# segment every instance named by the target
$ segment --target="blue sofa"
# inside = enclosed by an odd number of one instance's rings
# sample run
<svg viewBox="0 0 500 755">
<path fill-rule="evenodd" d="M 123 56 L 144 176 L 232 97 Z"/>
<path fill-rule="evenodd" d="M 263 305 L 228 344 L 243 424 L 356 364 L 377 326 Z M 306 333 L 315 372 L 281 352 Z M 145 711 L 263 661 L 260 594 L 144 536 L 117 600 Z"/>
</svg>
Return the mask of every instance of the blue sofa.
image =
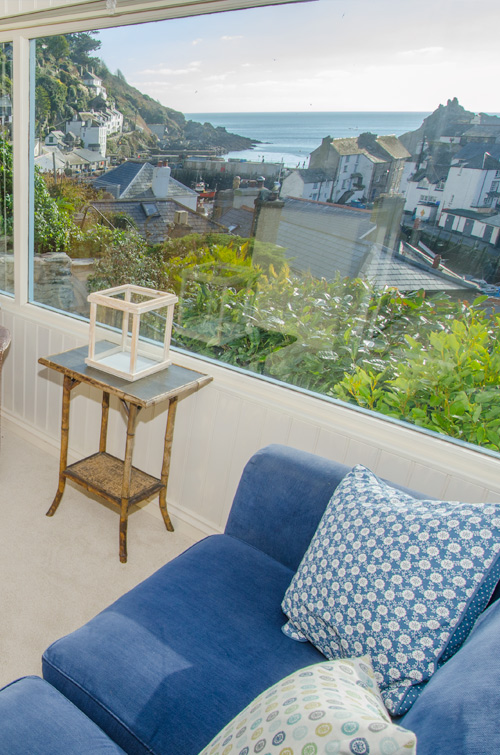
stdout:
<svg viewBox="0 0 500 755">
<path fill-rule="evenodd" d="M 43 655 L 43 679 L 30 677 L 19 680 L 0 691 L 0 753 L 125 753 L 165 755 L 197 755 L 223 727 L 259 693 L 294 670 L 326 659 L 309 643 L 296 643 L 280 631 L 286 619 L 280 608 L 283 596 L 310 542 L 332 493 L 349 467 L 284 446 L 270 446 L 253 455 L 243 472 L 224 534 L 206 538 L 169 563 L 79 629 L 51 645 Z M 500 603 L 494 601 L 481 616 L 465 644 L 432 678 L 400 724 L 416 733 L 419 755 L 483 755 L 500 751 L 500 659 L 496 646 L 500 632 Z"/>
</svg>

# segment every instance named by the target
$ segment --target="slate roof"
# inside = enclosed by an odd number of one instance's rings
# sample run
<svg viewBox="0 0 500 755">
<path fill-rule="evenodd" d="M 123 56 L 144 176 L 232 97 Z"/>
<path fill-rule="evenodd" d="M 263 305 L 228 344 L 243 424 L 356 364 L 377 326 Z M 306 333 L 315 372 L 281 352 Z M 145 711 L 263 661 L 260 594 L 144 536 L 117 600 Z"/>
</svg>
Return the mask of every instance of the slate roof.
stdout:
<svg viewBox="0 0 500 755">
<path fill-rule="evenodd" d="M 495 138 L 500 136 L 500 121 L 496 124 L 474 124 L 471 128 L 464 132 L 463 136 L 467 137 L 484 138 Z"/>
<path fill-rule="evenodd" d="M 477 286 L 471 284 L 456 276 L 432 269 L 422 260 L 416 259 L 414 255 L 398 253 L 392 250 L 377 244 L 373 244 L 359 273 L 360 277 L 372 282 L 380 288 L 387 286 L 396 288 L 400 291 L 413 291 L 421 289 L 432 292 L 445 291 L 451 292 L 473 289 L 478 292 Z"/>
<path fill-rule="evenodd" d="M 294 172 L 299 174 L 303 180 L 305 184 L 321 182 L 332 180 L 323 170 L 319 169 L 296 169 Z"/>
<path fill-rule="evenodd" d="M 87 149 L 73 149 L 74 154 L 78 157 L 90 163 L 105 161 L 106 159 L 103 155 L 95 151 Z"/>
<path fill-rule="evenodd" d="M 188 221 L 186 226 L 177 226 L 189 233 L 224 232 L 226 229 L 218 223 L 214 222 L 176 201 L 171 199 L 156 199 L 152 200 L 130 199 L 122 199 L 118 200 L 99 200 L 92 203 L 90 207 L 94 207 L 100 212 L 106 215 L 119 213 L 128 215 L 134 222 L 140 234 L 151 244 L 162 243 L 170 234 L 169 224 L 174 224 L 175 212 L 185 210 L 188 214 Z"/>
<path fill-rule="evenodd" d="M 500 144 L 491 144 L 469 143 L 459 150 L 453 157 L 453 163 L 467 161 L 479 156 L 483 158 L 485 152 L 488 152 L 491 156 L 497 160 L 500 160 Z"/>
<path fill-rule="evenodd" d="M 277 243 L 285 248 L 285 254 L 292 268 L 298 271 L 309 271 L 314 277 L 332 280 L 338 273 L 342 277 L 361 277 L 372 282 L 379 287 L 390 286 L 402 291 L 424 289 L 428 291 L 458 291 L 472 287 L 457 276 L 449 275 L 433 269 L 421 259 L 413 258 L 409 255 L 404 256 L 369 240 L 370 231 L 374 229 L 370 211 L 289 197 L 285 199 L 277 239 Z"/>
<path fill-rule="evenodd" d="M 500 214 L 494 212 L 490 214 L 474 212 L 474 211 L 466 209 L 445 209 L 442 211 L 448 214 L 475 220 L 497 227 L 500 226 Z"/>
<path fill-rule="evenodd" d="M 38 156 L 34 158 L 34 165 L 39 168 L 43 172 L 51 172 L 54 168 L 54 158 L 56 165 L 56 170 L 60 171 L 64 169 L 66 165 L 66 161 L 60 150 L 54 150 Z"/>
<path fill-rule="evenodd" d="M 136 198 L 141 197 L 150 198 L 154 197 L 151 189 L 153 177 L 153 166 L 147 162 L 127 161 L 108 171 L 94 181 L 94 188 L 108 190 L 118 198 Z M 195 191 L 185 186 L 170 176 L 167 197 L 172 198 L 192 197 L 198 195 Z"/>
<path fill-rule="evenodd" d="M 314 277 L 330 279 L 334 278 L 337 272 L 343 277 L 355 277 L 369 248 L 361 238 L 374 228 L 371 218 L 371 212 L 309 200 L 287 197 L 284 202 L 276 244 L 283 246 L 291 267 L 300 270 L 309 270 Z"/>
<path fill-rule="evenodd" d="M 431 184 L 435 184 L 446 179 L 449 171 L 449 167 L 445 165 L 435 165 L 431 162 L 427 167 L 421 169 L 414 174 L 409 180 L 412 181 L 419 181 L 425 176 Z"/>
<path fill-rule="evenodd" d="M 88 161 L 83 158 L 75 153 L 75 150 L 65 154 L 65 160 L 67 165 L 71 166 L 75 166 L 88 165 Z"/>
<path fill-rule="evenodd" d="M 339 138 L 333 139 L 331 143 L 335 150 L 341 155 L 347 155 L 366 154 L 366 150 L 358 146 L 357 137 L 347 137 L 345 138 Z"/>
<path fill-rule="evenodd" d="M 107 172 L 94 181 L 94 185 L 97 189 L 102 188 L 106 189 L 110 186 L 115 186 L 121 197 L 127 190 L 143 169 L 146 163 L 139 163 L 131 161 L 127 161 L 123 163 Z"/>
<path fill-rule="evenodd" d="M 331 143 L 332 147 L 342 156 L 353 155 L 364 155 L 374 163 L 386 162 L 390 160 L 399 159 L 406 159 L 410 157 L 410 153 L 406 149 L 397 137 L 393 135 L 382 136 L 368 135 L 361 135 L 357 137 L 350 137 L 333 139 Z"/>
<path fill-rule="evenodd" d="M 229 229 L 232 234 L 240 236 L 244 238 L 250 238 L 254 214 L 252 209 L 245 207 L 240 208 L 231 208 L 219 218 L 219 223 Z"/>
<path fill-rule="evenodd" d="M 377 137 L 376 141 L 379 147 L 381 147 L 392 159 L 406 159 L 410 157 L 410 153 L 406 149 L 400 140 L 394 135 L 383 135 Z"/>
<path fill-rule="evenodd" d="M 175 179 L 170 177 L 168 186 L 167 197 L 168 198 L 174 199 L 182 203 L 183 199 L 198 197 L 198 194 L 195 190 L 191 189 Z M 135 190 L 140 187 L 135 186 L 133 191 L 127 196 L 138 198 L 148 198 L 157 199 L 153 193 L 151 186 L 149 185 L 143 192 Z"/>
<path fill-rule="evenodd" d="M 486 154 L 485 154 L 484 150 L 482 155 L 477 155 L 469 159 L 462 162 L 461 165 L 466 168 L 480 170 L 500 170 L 500 160 L 494 157 L 490 154 Z M 483 146 L 489 146 L 488 144 Z"/>
</svg>

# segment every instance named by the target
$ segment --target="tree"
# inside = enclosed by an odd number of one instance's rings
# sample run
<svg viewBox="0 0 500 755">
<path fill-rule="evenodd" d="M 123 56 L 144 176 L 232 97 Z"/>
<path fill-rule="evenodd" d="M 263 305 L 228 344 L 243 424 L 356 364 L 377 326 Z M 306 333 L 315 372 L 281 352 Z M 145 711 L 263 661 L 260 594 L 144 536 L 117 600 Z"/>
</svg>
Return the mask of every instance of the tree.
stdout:
<svg viewBox="0 0 500 755">
<path fill-rule="evenodd" d="M 74 63 L 82 65 L 90 65 L 96 58 L 90 57 L 90 53 L 98 50 L 101 46 L 101 41 L 95 38 L 98 32 L 91 31 L 89 32 L 79 32 L 66 35 L 66 39 L 68 43 L 71 57 Z"/>
<path fill-rule="evenodd" d="M 70 51 L 70 47 L 65 36 L 61 35 L 57 35 L 44 38 L 44 43 L 45 41 L 47 51 L 53 58 L 58 63 L 68 58 Z"/>
<path fill-rule="evenodd" d="M 38 85 L 35 90 L 35 112 L 36 132 L 41 133 L 47 129 L 50 120 L 51 110 L 51 101 L 46 89 L 43 85 Z"/>
<path fill-rule="evenodd" d="M 35 168 L 34 185 L 34 253 L 41 254 L 51 252 L 66 252 L 69 243 L 71 230 L 75 227 L 70 217 L 50 195 L 45 182 L 39 170 Z"/>
<path fill-rule="evenodd" d="M 36 79 L 36 90 L 43 100 L 42 108 L 41 112 L 46 113 L 47 101 L 50 105 L 50 112 L 48 116 L 50 128 L 50 123 L 58 122 L 67 116 L 66 108 L 67 106 L 67 95 L 68 91 L 67 86 L 58 79 L 46 73 L 39 73 Z M 45 91 L 45 95 L 40 94 L 42 90 Z"/>
</svg>

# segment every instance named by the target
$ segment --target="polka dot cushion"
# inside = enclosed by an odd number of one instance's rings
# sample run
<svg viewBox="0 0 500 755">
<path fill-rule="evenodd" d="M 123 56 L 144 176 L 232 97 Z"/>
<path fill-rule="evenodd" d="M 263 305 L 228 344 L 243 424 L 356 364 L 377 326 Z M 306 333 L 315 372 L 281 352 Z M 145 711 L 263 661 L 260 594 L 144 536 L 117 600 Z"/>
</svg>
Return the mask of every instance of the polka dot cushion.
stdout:
<svg viewBox="0 0 500 755">
<path fill-rule="evenodd" d="M 461 646 L 479 615 L 486 606 L 500 576 L 500 504 L 471 504 L 418 500 L 389 486 L 359 464 L 349 472 L 334 493 L 308 549 L 285 595 L 282 606 L 290 621 L 283 629 L 293 639 L 308 639 L 328 658 L 349 657 L 369 653 L 386 707 L 394 717 L 407 712 L 435 670 Z"/>
<path fill-rule="evenodd" d="M 392 723 L 382 701 L 369 657 L 315 664 L 295 672 L 271 687 L 260 695 L 216 736 L 200 755 L 309 755 L 384 755 L 411 754 L 416 752 L 416 739 L 414 734 Z"/>
</svg>

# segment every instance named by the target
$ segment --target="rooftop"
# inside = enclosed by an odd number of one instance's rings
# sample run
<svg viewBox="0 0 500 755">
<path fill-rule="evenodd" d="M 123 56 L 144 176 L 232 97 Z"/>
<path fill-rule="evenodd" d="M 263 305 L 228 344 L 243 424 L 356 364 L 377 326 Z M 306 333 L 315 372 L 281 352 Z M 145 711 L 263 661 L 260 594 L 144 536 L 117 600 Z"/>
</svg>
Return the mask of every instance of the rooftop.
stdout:
<svg viewBox="0 0 500 755">
<path fill-rule="evenodd" d="M 187 222 L 185 228 L 188 233 L 224 232 L 225 228 L 207 218 L 200 213 L 196 212 L 172 199 L 159 199 L 152 197 L 149 199 L 145 198 L 113 200 L 106 200 L 94 201 L 91 206 L 103 214 L 121 213 L 126 215 L 134 222 L 140 234 L 147 238 L 149 243 L 162 243 L 170 234 L 170 228 L 175 222 L 175 212 L 184 211 L 188 213 Z"/>
<path fill-rule="evenodd" d="M 153 197 L 151 190 L 154 168 L 150 163 L 128 160 L 118 166 L 108 171 L 94 181 L 95 188 L 109 190 L 119 199 L 126 198 Z M 170 176 L 167 194 L 168 198 L 191 197 L 196 197 L 197 193 Z"/>
</svg>

